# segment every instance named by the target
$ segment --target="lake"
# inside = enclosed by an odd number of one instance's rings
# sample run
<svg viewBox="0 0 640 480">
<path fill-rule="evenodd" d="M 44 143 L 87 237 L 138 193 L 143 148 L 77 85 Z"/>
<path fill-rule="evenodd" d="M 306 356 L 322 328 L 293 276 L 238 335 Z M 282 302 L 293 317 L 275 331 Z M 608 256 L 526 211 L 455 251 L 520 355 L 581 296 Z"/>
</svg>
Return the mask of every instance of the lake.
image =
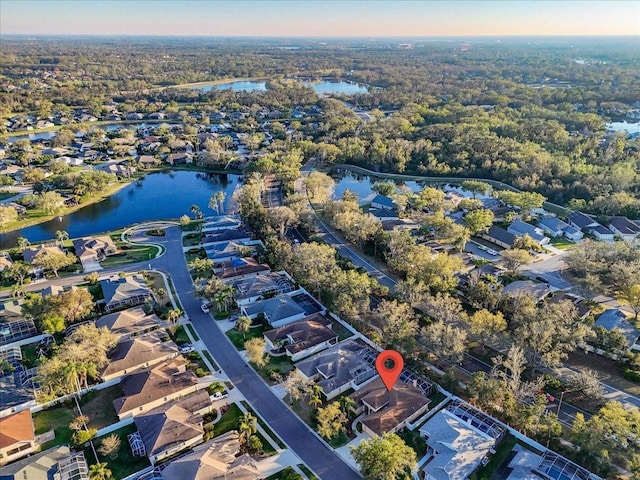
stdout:
<svg viewBox="0 0 640 480">
<path fill-rule="evenodd" d="M 345 190 L 349 190 L 357 194 L 360 200 L 360 205 L 370 203 L 373 198 L 377 195 L 372 189 L 374 183 L 382 181 L 392 181 L 379 178 L 361 175 L 348 171 L 330 174 L 336 183 L 333 198 L 337 199 L 341 198 Z M 397 187 L 406 186 L 413 192 L 417 192 L 423 189 L 426 183 L 422 182 L 408 181 L 398 181 L 394 181 Z"/>
<path fill-rule="evenodd" d="M 344 81 L 338 82 L 323 81 L 319 82 L 310 82 L 304 81 L 303 84 L 307 86 L 311 86 L 318 95 L 334 93 L 337 94 L 345 94 L 350 95 L 358 93 L 368 93 L 367 87 L 359 84 Z M 208 85 L 204 85 L 196 88 L 204 92 L 210 91 L 211 89 L 220 90 L 230 89 L 234 91 L 245 91 L 250 92 L 266 90 L 266 81 L 234 81 L 230 82 Z"/>
<path fill-rule="evenodd" d="M 236 175 L 186 171 L 168 171 L 146 175 L 146 177 L 125 187 L 117 193 L 99 202 L 87 206 L 66 216 L 19 230 L 0 235 L 0 249 L 15 247 L 17 237 L 24 236 L 32 243 L 55 238 L 55 230 L 63 230 L 68 232 L 71 238 L 81 237 L 117 229 L 139 222 L 180 217 L 185 214 L 190 214 L 191 205 L 198 205 L 205 215 L 215 215 L 214 211 L 207 207 L 212 194 L 221 191 L 225 193 L 225 210 L 229 209 L 232 203 L 231 196 L 240 182 L 240 176 Z"/>
<path fill-rule="evenodd" d="M 612 130 L 618 132 L 626 132 L 629 134 L 640 134 L 640 122 L 634 123 L 629 123 L 625 121 L 620 122 L 614 122 L 606 123 L 607 130 Z"/>
</svg>

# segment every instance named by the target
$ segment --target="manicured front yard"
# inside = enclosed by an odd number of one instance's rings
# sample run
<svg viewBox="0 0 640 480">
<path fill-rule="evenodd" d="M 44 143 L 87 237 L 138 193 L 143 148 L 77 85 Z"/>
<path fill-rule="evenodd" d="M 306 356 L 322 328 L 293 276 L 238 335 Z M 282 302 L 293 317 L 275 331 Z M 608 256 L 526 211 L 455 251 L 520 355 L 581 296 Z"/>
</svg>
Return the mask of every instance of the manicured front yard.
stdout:
<svg viewBox="0 0 640 480">
<path fill-rule="evenodd" d="M 555 248 L 562 249 L 567 249 L 572 247 L 575 246 L 575 243 L 563 237 L 552 237 L 550 238 L 550 242 Z"/>
<path fill-rule="evenodd" d="M 113 404 L 114 400 L 122 396 L 122 391 L 119 385 L 115 385 L 104 389 L 92 391 L 82 397 L 80 403 L 83 414 L 87 415 L 90 419 L 88 426 L 92 428 L 100 429 L 117 422 L 118 420 Z"/>
<path fill-rule="evenodd" d="M 72 433 L 68 426 L 75 417 L 73 406 L 69 404 L 67 406 L 62 405 L 50 408 L 33 414 L 34 427 L 37 435 L 47 432 L 53 429 L 55 433 L 55 439 L 42 445 L 42 451 L 54 446 L 69 443 L 71 439 Z"/>
<path fill-rule="evenodd" d="M 172 332 L 169 328 L 169 334 L 171 338 L 176 344 L 180 345 L 184 343 L 190 343 L 190 340 L 183 326 L 179 324 Z"/>
<path fill-rule="evenodd" d="M 223 414 L 219 422 L 214 425 L 214 432 L 215 436 L 218 436 L 229 431 L 238 429 L 239 421 L 243 414 L 243 413 L 235 403 L 230 405 L 229 409 Z"/>
</svg>

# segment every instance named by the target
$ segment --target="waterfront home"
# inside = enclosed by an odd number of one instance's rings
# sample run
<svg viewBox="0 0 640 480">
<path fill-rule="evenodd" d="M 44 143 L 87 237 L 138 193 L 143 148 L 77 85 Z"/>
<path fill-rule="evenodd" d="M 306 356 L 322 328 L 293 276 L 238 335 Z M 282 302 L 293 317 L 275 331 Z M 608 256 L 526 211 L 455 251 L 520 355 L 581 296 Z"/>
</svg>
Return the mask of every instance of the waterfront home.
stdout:
<svg viewBox="0 0 640 480">
<path fill-rule="evenodd" d="M 0 418 L 0 465 L 15 461 L 34 452 L 38 447 L 35 440 L 34 425 L 30 410 L 28 409 L 12 415 Z"/>
<path fill-rule="evenodd" d="M 79 258 L 84 266 L 88 264 L 96 263 L 104 260 L 107 256 L 117 254 L 117 248 L 110 236 L 106 235 L 103 236 L 89 237 L 72 240 L 75 249 L 75 253 Z"/>
<path fill-rule="evenodd" d="M 338 336 L 332 329 L 332 321 L 321 315 L 315 315 L 315 316 L 303 319 L 268 331 L 264 333 L 264 338 L 269 350 L 274 351 L 283 350 L 290 359 L 295 362 L 334 345 L 338 342 Z"/>
<path fill-rule="evenodd" d="M 394 210 L 396 207 L 395 202 L 390 197 L 378 194 L 372 199 L 371 204 L 371 209 L 375 209 Z"/>
<path fill-rule="evenodd" d="M 9 268 L 13 265 L 13 261 L 10 256 L 8 252 L 4 251 L 5 252 L 0 252 L 0 272 L 1 272 Z"/>
<path fill-rule="evenodd" d="M 32 263 L 36 258 L 46 253 L 49 254 L 64 254 L 64 252 L 60 246 L 56 245 L 43 245 L 45 244 L 35 247 L 31 247 L 26 249 L 22 252 L 23 254 L 24 261 L 28 263 Z"/>
</svg>

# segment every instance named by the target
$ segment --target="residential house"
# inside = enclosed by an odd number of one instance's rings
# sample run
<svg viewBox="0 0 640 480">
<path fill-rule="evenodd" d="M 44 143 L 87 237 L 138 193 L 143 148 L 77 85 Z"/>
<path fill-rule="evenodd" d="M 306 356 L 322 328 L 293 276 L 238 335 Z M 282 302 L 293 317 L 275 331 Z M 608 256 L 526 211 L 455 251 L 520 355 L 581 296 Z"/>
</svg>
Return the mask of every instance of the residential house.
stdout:
<svg viewBox="0 0 640 480">
<path fill-rule="evenodd" d="M 582 239 L 584 235 L 581 231 L 556 217 L 545 217 L 538 220 L 538 225 L 544 232 L 553 237 L 561 237 L 563 236 L 573 241 L 578 241 Z"/>
<path fill-rule="evenodd" d="M 111 173 L 119 177 L 124 178 L 130 178 L 136 171 L 135 167 L 128 166 L 122 163 L 116 164 L 111 164 L 99 167 L 107 173 Z"/>
<path fill-rule="evenodd" d="M 176 401 L 169 403 L 137 416 L 134 419 L 140 439 L 143 443 L 146 455 L 152 464 L 156 463 L 181 451 L 194 446 L 203 441 L 204 432 L 202 416 L 200 412 L 207 412 L 211 410 L 211 402 L 207 391 L 200 391 Z"/>
<path fill-rule="evenodd" d="M 377 374 L 373 364 L 377 355 L 371 348 L 351 340 L 347 340 L 316 354 L 297 363 L 296 367 L 302 376 L 306 379 L 315 381 L 322 389 L 323 393 L 327 400 L 331 400 L 340 394 L 351 388 L 357 389 L 362 384 Z"/>
<path fill-rule="evenodd" d="M 87 237 L 73 240 L 73 244 L 75 249 L 75 253 L 84 265 L 90 263 L 103 261 L 106 257 L 117 253 L 117 248 L 114 242 L 107 234 L 103 236 Z"/>
<path fill-rule="evenodd" d="M 15 461 L 34 452 L 38 447 L 35 440 L 34 425 L 30 410 L 28 409 L 12 415 L 0 418 L 0 465 Z"/>
<path fill-rule="evenodd" d="M 549 295 L 551 291 L 548 285 L 544 283 L 538 283 L 528 280 L 523 281 L 519 280 L 510 283 L 503 288 L 502 294 L 516 297 L 521 296 L 528 295 L 532 297 L 537 301 L 541 301 Z"/>
<path fill-rule="evenodd" d="M 588 229 L 589 233 L 593 235 L 597 239 L 604 242 L 609 243 L 613 243 L 615 239 L 615 234 L 608 228 L 599 224 L 596 226 Z"/>
<path fill-rule="evenodd" d="M 5 206 L 13 207 L 17 212 L 19 216 L 24 216 L 27 212 L 27 208 L 24 206 L 15 202 L 10 202 L 5 204 Z"/>
<path fill-rule="evenodd" d="M 0 304 L 0 347 L 8 348 L 13 344 L 21 345 L 28 343 L 29 339 L 38 335 L 38 333 L 33 320 L 26 318 L 22 315 L 22 309 L 23 299 L 11 299 Z"/>
<path fill-rule="evenodd" d="M 171 153 L 167 158 L 167 162 L 172 165 L 187 164 L 193 164 L 193 154 L 186 152 L 177 152 L 175 153 Z"/>
<path fill-rule="evenodd" d="M 104 368 L 101 374 L 103 381 L 108 381 L 142 369 L 147 369 L 161 362 L 177 357 L 179 354 L 178 346 L 171 340 L 164 341 L 164 335 L 159 335 L 154 332 L 143 335 L 127 339 L 119 342 L 108 354 L 109 362 Z"/>
<path fill-rule="evenodd" d="M 121 340 L 153 330 L 159 327 L 163 321 L 153 313 L 147 314 L 142 307 L 134 307 L 128 309 L 102 316 L 94 321 L 97 327 L 105 327 L 118 336 Z"/>
<path fill-rule="evenodd" d="M 357 415 L 365 414 L 360 419 L 363 431 L 368 434 L 374 436 L 397 431 L 414 421 L 427 411 L 430 401 L 419 388 L 400 381 L 396 382 L 391 390 L 387 390 L 381 378 L 377 377 L 359 390 L 349 396 L 356 403 L 355 411 Z"/>
<path fill-rule="evenodd" d="M 640 239 L 640 226 L 626 218 L 621 216 L 613 216 L 609 222 L 609 229 L 623 240 L 627 242 L 636 242 L 639 237 Z"/>
<path fill-rule="evenodd" d="M 545 300 L 548 304 L 559 303 L 559 302 L 568 301 L 572 302 L 576 309 L 577 314 L 580 319 L 585 320 L 592 310 L 591 307 L 586 304 L 584 300 L 579 297 L 563 292 L 556 292 L 553 296 L 549 297 Z"/>
<path fill-rule="evenodd" d="M 579 211 L 575 211 L 568 215 L 566 219 L 568 224 L 574 227 L 579 230 L 587 230 L 601 225 L 591 217 Z"/>
<path fill-rule="evenodd" d="M 627 341 L 628 349 L 636 351 L 640 351 L 640 345 L 638 342 L 640 336 L 640 332 L 631 322 L 623 311 L 619 309 L 608 309 L 595 320 L 594 327 L 602 327 L 609 331 L 616 330 L 623 334 Z"/>
<path fill-rule="evenodd" d="M 393 209 L 375 208 L 377 209 L 371 208 L 373 209 L 369 209 L 368 213 L 372 215 L 382 222 L 394 220 L 399 220 L 398 213 Z"/>
<path fill-rule="evenodd" d="M 480 234 L 480 237 L 488 241 L 500 246 L 504 248 L 511 248 L 516 240 L 516 236 L 506 230 L 494 225 L 492 225 L 489 230 L 485 233 Z"/>
<path fill-rule="evenodd" d="M 332 329 L 332 321 L 321 315 L 315 315 L 315 316 L 294 322 L 284 326 L 270 330 L 264 333 L 264 337 L 269 350 L 280 353 L 283 349 L 293 362 L 300 360 L 338 343 L 338 335 Z"/>
<path fill-rule="evenodd" d="M 38 245 L 40 246 L 32 247 L 28 248 L 23 251 L 23 255 L 24 261 L 28 263 L 32 263 L 37 257 L 46 253 L 51 254 L 65 254 L 61 247 L 57 245 Z"/>
<path fill-rule="evenodd" d="M 4 251 L 5 252 L 0 252 L 0 272 L 5 270 L 11 267 L 13 264 L 11 257 L 8 252 Z"/>
<path fill-rule="evenodd" d="M 241 307 L 242 314 L 252 319 L 262 316 L 272 327 L 277 328 L 300 319 L 304 318 L 307 314 L 302 306 L 297 303 L 292 297 L 287 294 L 283 294 L 276 297 L 258 301 Z"/>
<path fill-rule="evenodd" d="M 197 378 L 193 372 L 186 369 L 187 362 L 181 356 L 155 365 L 152 369 L 136 372 L 125 376 L 120 383 L 123 392 L 123 396 L 113 401 L 114 408 L 120 420 L 138 415 L 142 413 L 153 409 L 173 400 L 185 396 L 198 390 L 200 385 Z"/>
<path fill-rule="evenodd" d="M 394 210 L 396 208 L 395 203 L 390 197 L 378 194 L 372 199 L 371 204 L 371 208 L 376 209 Z"/>
<path fill-rule="evenodd" d="M 38 453 L 0 468 L 0 480 L 89 480 L 89 469 L 83 452 L 72 452 L 68 446 L 64 445 L 60 445 Z"/>
<path fill-rule="evenodd" d="M 225 265 L 219 270 L 215 272 L 218 278 L 226 282 L 235 281 L 260 275 L 269 273 L 271 270 L 266 264 L 259 264 L 253 257 L 234 258 L 228 265 Z"/>
<path fill-rule="evenodd" d="M 160 162 L 156 157 L 149 155 L 139 155 L 141 156 L 137 156 L 136 161 L 139 167 L 142 168 L 149 168 L 157 166 Z"/>
<path fill-rule="evenodd" d="M 260 240 L 238 241 L 231 240 L 212 243 L 204 247 L 208 258 L 212 260 L 216 264 L 222 262 L 227 262 L 237 257 L 242 256 L 251 255 L 258 246 L 264 246 Z"/>
<path fill-rule="evenodd" d="M 51 296 L 55 296 L 56 297 L 68 289 L 63 286 L 56 285 L 50 284 L 40 291 L 43 298 Z M 77 287 L 71 285 L 70 289 L 76 289 Z"/>
<path fill-rule="evenodd" d="M 238 431 L 232 430 L 196 447 L 190 452 L 170 462 L 161 472 L 162 480 L 182 480 L 191 479 L 195 480 L 216 479 L 241 480 L 255 480 L 262 477 L 254 459 L 248 454 L 240 455 L 241 447 Z"/>
<path fill-rule="evenodd" d="M 206 246 L 210 244 L 225 241 L 242 241 L 246 242 L 251 240 L 251 233 L 241 228 L 233 228 L 235 229 L 218 230 L 205 235 L 201 243 Z"/>
<path fill-rule="evenodd" d="M 107 313 L 129 306 L 138 305 L 144 303 L 152 298 L 152 293 L 142 280 L 139 279 L 135 276 L 126 276 L 122 278 L 112 278 L 99 280 L 104 297 L 98 304 L 102 304 Z"/>
<path fill-rule="evenodd" d="M 284 271 L 279 272 L 270 272 L 267 274 L 240 279 L 232 283 L 234 290 L 234 297 L 236 304 L 240 307 L 268 297 L 271 297 L 290 292 L 296 290 L 295 281 Z"/>
<path fill-rule="evenodd" d="M 420 462 L 426 480 L 441 480 L 466 479 L 477 469 L 493 450 L 504 434 L 504 429 L 490 417 L 464 403 L 455 401 L 429 419 L 420 429 L 420 433 L 426 440 L 428 447 L 426 455 Z"/>
<path fill-rule="evenodd" d="M 530 237 L 535 241 L 541 245 L 549 244 L 550 239 L 544 235 L 542 229 L 520 220 L 517 220 L 511 223 L 507 229 L 508 232 L 518 237 L 522 237 L 526 235 Z"/>
</svg>

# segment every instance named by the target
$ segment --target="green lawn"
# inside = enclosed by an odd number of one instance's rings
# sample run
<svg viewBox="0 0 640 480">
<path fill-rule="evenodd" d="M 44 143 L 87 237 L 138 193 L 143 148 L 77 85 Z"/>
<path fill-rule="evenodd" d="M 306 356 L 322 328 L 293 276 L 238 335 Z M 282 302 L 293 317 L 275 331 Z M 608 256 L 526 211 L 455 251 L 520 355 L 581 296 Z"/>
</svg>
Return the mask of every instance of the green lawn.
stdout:
<svg viewBox="0 0 640 480">
<path fill-rule="evenodd" d="M 312 472 L 306 465 L 302 464 L 298 464 L 298 468 L 300 468 L 301 472 L 302 470 L 309 480 L 318 480 L 318 477 L 313 474 Z"/>
<path fill-rule="evenodd" d="M 219 366 L 217 364 L 214 360 L 210 353 L 206 350 L 204 350 L 203 349 L 202 354 L 210 363 L 214 369 L 215 370 L 220 370 Z"/>
<path fill-rule="evenodd" d="M 100 264 L 105 268 L 115 267 L 128 264 L 151 259 L 158 253 L 158 247 L 154 246 L 123 244 L 125 245 L 118 246 L 119 253 L 106 257 Z"/>
<path fill-rule="evenodd" d="M 95 390 L 85 395 L 81 398 L 80 403 L 83 414 L 87 415 L 90 419 L 88 426 L 92 428 L 100 429 L 119 421 L 113 406 L 113 400 L 122 396 L 122 390 L 119 385 L 115 385 L 101 390 Z"/>
<path fill-rule="evenodd" d="M 516 438 L 509 434 L 507 434 L 496 448 L 496 453 L 491 458 L 487 465 L 479 467 L 470 477 L 471 480 L 481 480 L 490 478 L 495 471 L 499 468 L 509 455 L 516 443 Z"/>
<path fill-rule="evenodd" d="M 338 336 L 339 341 L 349 338 L 354 335 L 349 330 L 340 323 L 337 321 L 333 321 L 332 324 L 332 329 Z"/>
<path fill-rule="evenodd" d="M 277 357 L 269 356 L 269 360 L 265 366 L 259 369 L 256 365 L 252 364 L 253 366 L 258 372 L 269 384 L 273 384 L 273 380 L 271 378 L 271 374 L 275 369 L 283 378 L 287 376 L 290 371 L 293 370 L 293 364 L 289 358 L 290 357 L 286 356 Z"/>
<path fill-rule="evenodd" d="M 179 345 L 185 343 L 190 343 L 190 340 L 183 326 L 179 324 L 173 332 L 169 331 L 169 335 L 174 342 Z"/>
<path fill-rule="evenodd" d="M 75 417 L 74 410 L 72 406 L 58 406 L 32 414 L 36 435 L 42 434 L 53 429 L 55 433 L 55 439 L 42 445 L 42 451 L 55 446 L 65 444 L 70 442 L 72 433 L 68 426 Z"/>
<path fill-rule="evenodd" d="M 244 334 L 238 331 L 234 328 L 226 332 L 226 334 L 236 348 L 241 351 L 244 350 L 244 341 L 254 338 L 261 338 L 265 330 L 264 327 L 256 327 L 254 328 L 250 328 L 249 331 Z"/>
<path fill-rule="evenodd" d="M 559 249 L 567 249 L 572 247 L 575 246 L 575 243 L 563 237 L 551 237 L 550 239 L 550 243 L 555 247 Z"/>
<path fill-rule="evenodd" d="M 302 480 L 305 478 L 298 473 L 290 466 L 289 466 L 284 469 L 266 478 L 265 480 Z"/>
<path fill-rule="evenodd" d="M 200 221 L 192 220 L 186 225 L 181 225 L 182 232 L 183 231 L 195 231 L 202 222 Z"/>
<path fill-rule="evenodd" d="M 186 324 L 186 327 L 189 332 L 194 339 L 194 341 L 199 341 L 200 339 L 192 325 L 188 324 Z"/>
<path fill-rule="evenodd" d="M 233 430 L 237 430 L 240 418 L 242 417 L 243 413 L 240 409 L 236 403 L 230 405 L 229 409 L 222 416 L 219 422 L 214 425 L 214 430 L 215 436 L 218 436 L 229 431 Z"/>
<path fill-rule="evenodd" d="M 338 435 L 334 437 L 330 440 L 328 442 L 331 447 L 335 449 L 341 447 L 345 445 L 351 440 L 344 431 L 343 431 L 338 434 Z"/>
<path fill-rule="evenodd" d="M 150 465 L 147 457 L 140 457 L 134 456 L 128 442 L 127 435 L 137 431 L 135 424 L 132 424 L 112 432 L 120 437 L 121 443 L 116 458 L 104 457 L 100 456 L 100 462 L 106 462 L 113 475 L 113 479 L 121 479 L 145 468 Z M 85 452 L 85 457 L 88 459 L 89 463 L 93 463 L 94 456 L 89 447 Z M 93 441 L 97 450 L 100 444 L 100 438 Z"/>
<path fill-rule="evenodd" d="M 199 245 L 202 239 L 202 235 L 200 234 L 195 233 L 191 233 L 186 235 L 183 237 L 183 246 L 187 247 Z"/>
</svg>

